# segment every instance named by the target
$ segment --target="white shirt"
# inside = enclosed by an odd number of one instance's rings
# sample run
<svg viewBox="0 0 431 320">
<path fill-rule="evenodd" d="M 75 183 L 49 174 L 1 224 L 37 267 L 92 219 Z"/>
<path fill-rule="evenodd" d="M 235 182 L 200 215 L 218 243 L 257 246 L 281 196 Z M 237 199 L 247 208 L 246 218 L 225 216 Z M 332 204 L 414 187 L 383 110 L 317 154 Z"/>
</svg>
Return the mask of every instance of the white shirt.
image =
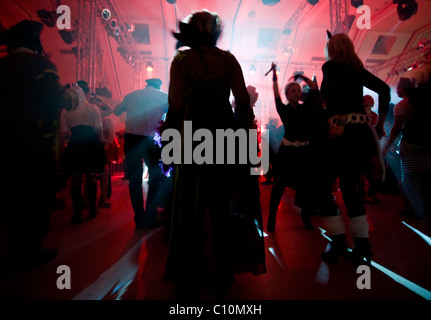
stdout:
<svg viewBox="0 0 431 320">
<path fill-rule="evenodd" d="M 146 88 L 132 92 L 125 97 L 122 103 L 116 106 L 114 110 L 114 114 L 119 115 L 124 112 L 127 112 L 125 124 L 125 133 L 147 136 L 153 136 L 155 130 L 158 126 L 162 118 L 168 109 L 168 94 L 151 86 L 147 86 Z"/>
<path fill-rule="evenodd" d="M 101 132 L 102 126 L 101 117 L 99 109 L 96 105 L 88 103 L 87 101 L 82 101 L 76 109 L 68 111 L 64 109 L 62 110 L 60 118 L 60 132 L 69 132 L 71 128 L 80 125 L 85 125 L 93 127 L 97 132 Z"/>
</svg>

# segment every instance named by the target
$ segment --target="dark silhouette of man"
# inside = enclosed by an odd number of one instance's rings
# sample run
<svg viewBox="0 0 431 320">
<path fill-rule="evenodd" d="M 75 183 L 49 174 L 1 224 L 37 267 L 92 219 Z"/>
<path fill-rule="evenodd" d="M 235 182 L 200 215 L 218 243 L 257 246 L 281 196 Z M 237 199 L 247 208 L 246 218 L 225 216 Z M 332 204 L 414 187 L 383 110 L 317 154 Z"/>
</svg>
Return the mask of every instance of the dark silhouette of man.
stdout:
<svg viewBox="0 0 431 320">
<path fill-rule="evenodd" d="M 2 33 L 0 42 L 7 45 L 8 55 L 0 58 L 0 111 L 2 122 L 0 129 L 0 143 L 5 153 L 0 159 L 0 164 L 3 169 L 3 179 L 8 185 L 3 188 L 0 194 L 0 210 L 10 229 L 9 254 L 12 262 L 19 270 L 35 267 L 53 260 L 57 254 L 56 249 L 43 249 L 42 242 L 48 233 L 50 215 L 56 191 L 56 137 L 58 133 L 57 121 L 60 109 L 66 105 L 66 101 L 63 88 L 60 84 L 56 66 L 45 57 L 40 39 L 43 25 L 35 21 L 24 20 Z"/>
<path fill-rule="evenodd" d="M 159 79 L 146 79 L 147 86 L 143 89 L 137 90 L 127 95 L 121 103 L 115 107 L 114 114 L 119 115 L 124 112 L 127 112 L 125 124 L 124 145 L 124 149 L 127 171 L 129 182 L 129 191 L 132 205 L 134 212 L 134 219 L 137 229 L 152 228 L 155 224 L 157 216 L 158 194 L 163 175 L 159 162 L 159 147 L 155 144 L 154 137 L 155 132 L 168 108 L 168 94 L 161 90 L 162 81 Z M 144 210 L 144 200 L 142 188 L 143 177 L 143 160 L 148 168 L 148 191 L 146 205 Z"/>
</svg>

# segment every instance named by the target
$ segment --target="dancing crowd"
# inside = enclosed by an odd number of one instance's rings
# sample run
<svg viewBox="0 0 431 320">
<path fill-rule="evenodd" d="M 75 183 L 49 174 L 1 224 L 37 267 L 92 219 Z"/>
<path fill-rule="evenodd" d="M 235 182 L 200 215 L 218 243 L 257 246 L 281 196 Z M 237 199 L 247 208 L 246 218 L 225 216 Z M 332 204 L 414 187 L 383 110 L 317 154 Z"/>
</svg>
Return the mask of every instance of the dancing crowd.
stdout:
<svg viewBox="0 0 431 320">
<path fill-rule="evenodd" d="M 99 208 L 109 207 L 110 181 L 115 153 L 119 148 L 111 118 L 126 113 L 124 140 L 125 167 L 136 229 L 151 229 L 161 225 L 158 208 L 164 207 L 170 239 L 169 251 L 165 268 L 165 279 L 187 289 L 205 286 L 224 290 L 232 283 L 236 272 L 266 273 L 264 231 L 276 232 L 280 205 L 285 188 L 295 189 L 294 203 L 306 228 L 314 230 L 311 216 L 319 214 L 331 244 L 329 250 L 322 252 L 321 258 L 332 263 L 342 257 L 356 264 L 370 264 L 373 256 L 364 198 L 377 202 L 376 193 L 386 174 L 385 156 L 394 152 L 397 137 L 402 171 L 401 183 L 405 204 L 404 216 L 430 218 L 431 170 L 431 118 L 428 95 L 431 83 L 428 75 L 421 79 L 400 78 L 396 91 L 403 100 L 394 107 L 394 122 L 387 140 L 383 143 L 385 121 L 390 108 L 390 86 L 365 69 L 350 38 L 344 34 L 327 34 L 326 61 L 322 66 L 323 78 L 321 84 L 303 74 L 295 74 L 282 91 L 279 87 L 276 62 L 271 65 L 275 109 L 284 128 L 284 135 L 270 145 L 270 170 L 265 183 L 272 184 L 268 219 L 265 227 L 262 217 L 259 178 L 250 174 L 251 163 L 198 164 L 186 163 L 165 164 L 160 160 L 165 141 L 154 139 L 173 129 L 184 134 L 185 121 L 193 121 L 193 132 L 206 128 L 215 136 L 217 130 L 257 129 L 253 108 L 258 98 L 256 88 L 246 85 L 240 64 L 232 53 L 217 48 L 217 41 L 222 30 L 222 21 L 217 14 L 205 10 L 194 13 L 179 24 L 179 31 L 173 34 L 177 41 L 177 52 L 171 64 L 168 93 L 161 90 L 162 80 L 148 78 L 146 88 L 129 93 L 113 110 L 94 98 L 89 84 L 82 80 L 62 86 L 55 66 L 45 55 L 40 39 L 42 23 L 25 20 L 7 30 L 0 40 L 7 45 L 8 54 L 0 59 L 0 112 L 4 121 L 0 135 L 2 145 L 9 155 L 1 158 L 3 168 L 8 167 L 5 178 L 9 185 L 1 194 L 0 204 L 10 229 L 9 252 L 14 265 L 34 267 L 52 261 L 57 255 L 56 249 L 45 249 L 42 243 L 49 229 L 49 218 L 61 178 L 66 176 L 73 207 L 72 224 L 83 224 L 83 209 L 88 206 L 90 219 L 96 218 Z M 346 231 L 342 213 L 334 198 L 334 185 L 339 185 L 349 222 Z M 148 169 L 148 193 L 145 202 L 142 188 L 143 161 Z M 378 94 L 378 113 L 372 111 L 374 99 L 364 94 L 364 87 Z M 346 237 L 352 235 L 354 246 L 349 252 Z M 22 202 L 22 188 L 31 189 Z M 184 139 L 178 145 L 184 158 Z M 212 156 L 224 151 L 213 147 Z M 97 176 L 101 186 L 99 202 Z M 229 100 L 232 92 L 234 103 Z"/>
</svg>

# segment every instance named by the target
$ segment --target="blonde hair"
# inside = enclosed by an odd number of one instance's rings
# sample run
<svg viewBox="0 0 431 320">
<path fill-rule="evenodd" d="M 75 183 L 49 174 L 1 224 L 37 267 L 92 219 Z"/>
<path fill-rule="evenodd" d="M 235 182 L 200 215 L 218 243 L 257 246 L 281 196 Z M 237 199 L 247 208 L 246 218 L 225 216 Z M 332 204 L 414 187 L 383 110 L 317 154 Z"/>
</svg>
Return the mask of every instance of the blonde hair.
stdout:
<svg viewBox="0 0 431 320">
<path fill-rule="evenodd" d="M 285 94 L 287 98 L 288 92 L 292 86 L 293 87 L 295 85 L 297 85 L 301 90 L 302 92 L 302 89 L 300 85 L 301 84 L 299 84 L 296 82 L 291 82 L 287 84 L 285 88 Z"/>
<path fill-rule="evenodd" d="M 66 90 L 66 93 L 68 97 L 67 102 L 67 110 L 74 110 L 78 107 L 81 102 L 85 100 L 85 97 L 82 89 L 78 86 L 74 86 Z"/>
<path fill-rule="evenodd" d="M 325 56 L 328 61 L 332 61 L 351 66 L 355 67 L 357 69 L 363 68 L 363 64 L 362 62 L 356 53 L 354 45 L 350 38 L 345 34 L 341 33 L 332 36 L 327 43 L 325 49 Z"/>
</svg>

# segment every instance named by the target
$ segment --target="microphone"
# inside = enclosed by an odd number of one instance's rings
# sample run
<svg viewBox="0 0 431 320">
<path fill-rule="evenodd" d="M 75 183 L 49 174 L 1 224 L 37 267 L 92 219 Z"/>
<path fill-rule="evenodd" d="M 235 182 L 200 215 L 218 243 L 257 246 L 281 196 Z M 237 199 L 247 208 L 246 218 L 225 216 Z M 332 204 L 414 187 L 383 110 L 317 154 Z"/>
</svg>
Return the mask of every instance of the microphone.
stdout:
<svg viewBox="0 0 431 320">
<path fill-rule="evenodd" d="M 272 63 L 271 67 L 265 74 L 266 77 L 271 71 L 275 70 L 275 65 L 276 64 Z"/>
</svg>

